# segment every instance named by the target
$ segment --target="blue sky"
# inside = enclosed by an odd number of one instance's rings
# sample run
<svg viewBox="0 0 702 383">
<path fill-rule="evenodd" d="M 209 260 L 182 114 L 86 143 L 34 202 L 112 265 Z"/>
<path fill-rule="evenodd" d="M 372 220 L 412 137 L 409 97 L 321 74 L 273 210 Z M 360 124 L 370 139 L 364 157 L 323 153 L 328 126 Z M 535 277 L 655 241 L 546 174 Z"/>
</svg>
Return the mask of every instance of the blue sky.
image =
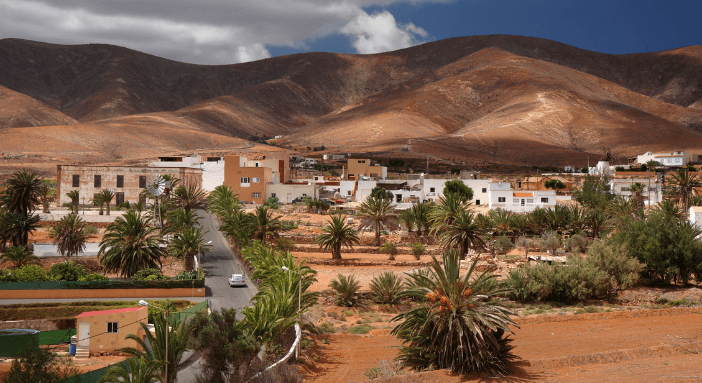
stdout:
<svg viewBox="0 0 702 383">
<path fill-rule="evenodd" d="M 702 44 L 702 29 L 698 18 L 702 15 L 702 0 L 687 1 L 671 0 L 242 0 L 0 0 L 0 38 L 21 38 L 51 43 L 70 44 L 100 43 L 117 45 L 180 61 L 202 64 L 226 64 L 256 60 L 287 54 L 315 51 L 346 53 L 379 53 L 452 37 L 495 34 L 507 34 L 546 38 L 585 49 L 608 53 L 631 53 L 662 50 Z"/>
</svg>

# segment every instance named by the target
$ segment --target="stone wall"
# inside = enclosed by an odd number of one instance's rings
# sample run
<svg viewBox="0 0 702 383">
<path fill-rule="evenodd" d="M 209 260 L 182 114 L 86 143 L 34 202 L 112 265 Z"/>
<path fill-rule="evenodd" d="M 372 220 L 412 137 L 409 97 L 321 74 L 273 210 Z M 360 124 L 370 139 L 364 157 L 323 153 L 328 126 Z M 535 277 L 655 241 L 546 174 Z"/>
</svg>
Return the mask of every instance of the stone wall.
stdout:
<svg viewBox="0 0 702 383">
<path fill-rule="evenodd" d="M 65 330 L 67 329 L 76 328 L 76 322 L 75 318 L 66 318 L 62 319 L 47 319 L 29 320 L 7 321 L 0 321 L 0 330 L 13 329 L 31 329 L 41 331 Z"/>
</svg>

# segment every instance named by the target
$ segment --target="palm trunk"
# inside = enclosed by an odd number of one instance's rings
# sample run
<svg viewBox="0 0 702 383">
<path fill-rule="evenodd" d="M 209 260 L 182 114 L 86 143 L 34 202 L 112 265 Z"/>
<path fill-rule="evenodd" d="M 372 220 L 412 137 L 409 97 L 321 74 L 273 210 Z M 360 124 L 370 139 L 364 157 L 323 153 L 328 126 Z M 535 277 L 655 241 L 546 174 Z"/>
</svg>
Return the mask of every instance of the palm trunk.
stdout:
<svg viewBox="0 0 702 383">
<path fill-rule="evenodd" d="M 106 205 L 106 215 L 108 215 L 109 217 L 110 213 L 110 204 L 109 201 Z"/>
<path fill-rule="evenodd" d="M 459 259 L 461 260 L 465 260 L 466 255 L 467 251 L 467 245 L 466 241 L 462 241 L 460 247 L 459 246 L 460 252 Z"/>
<path fill-rule="evenodd" d="M 380 223 L 376 223 L 375 232 L 375 246 L 380 246 Z"/>
<path fill-rule="evenodd" d="M 334 247 L 332 253 L 332 259 L 334 260 L 338 260 L 342 259 L 341 256 L 341 247 L 340 245 Z"/>
<path fill-rule="evenodd" d="M 193 255 L 186 255 L 184 264 L 186 272 L 187 271 L 192 271 L 194 267 Z"/>
<path fill-rule="evenodd" d="M 43 212 L 44 214 L 48 214 L 49 212 L 49 206 L 48 199 L 46 198 L 42 198 Z"/>
</svg>

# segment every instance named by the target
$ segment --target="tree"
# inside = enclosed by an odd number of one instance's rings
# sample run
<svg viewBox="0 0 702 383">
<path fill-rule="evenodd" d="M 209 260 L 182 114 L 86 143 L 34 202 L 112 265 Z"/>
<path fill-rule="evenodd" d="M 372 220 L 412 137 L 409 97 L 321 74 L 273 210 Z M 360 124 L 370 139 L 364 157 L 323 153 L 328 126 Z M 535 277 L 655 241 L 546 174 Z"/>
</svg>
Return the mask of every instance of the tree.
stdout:
<svg viewBox="0 0 702 383">
<path fill-rule="evenodd" d="M 480 237 L 480 229 L 474 218 L 474 213 L 462 209 L 451 223 L 442 226 L 440 237 L 441 242 L 444 246 L 458 249 L 459 259 L 464 260 L 469 247 L 480 249 L 484 248 L 485 244 Z"/>
<path fill-rule="evenodd" d="M 77 255 L 85 250 L 87 240 L 92 237 L 84 231 L 88 224 L 77 215 L 67 214 L 49 231 L 54 238 L 53 242 L 57 247 L 59 253 L 66 258 L 66 262 L 71 257 Z"/>
<path fill-rule="evenodd" d="M 278 217 L 273 217 L 273 212 L 264 206 L 259 206 L 248 222 L 251 226 L 251 230 L 254 239 L 259 239 L 264 245 L 269 237 L 275 238 L 279 237 L 279 232 L 283 230 L 283 226 L 282 223 Z"/>
<path fill-rule="evenodd" d="M 412 231 L 415 225 L 415 220 L 414 215 L 411 209 L 406 209 L 401 211 L 400 211 L 397 216 L 398 220 L 400 221 L 402 225 L 404 225 L 408 232 L 408 233 L 412 233 Z"/>
<path fill-rule="evenodd" d="M 389 199 L 380 198 L 369 196 L 360 206 L 358 212 L 360 218 L 361 216 L 361 223 L 359 227 L 361 230 L 369 227 L 374 229 L 375 235 L 374 245 L 380 246 L 380 232 L 382 227 L 384 227 L 394 220 L 394 209 L 391 205 Z"/>
<path fill-rule="evenodd" d="M 194 256 L 203 251 L 210 251 L 210 246 L 206 245 L 204 235 L 201 228 L 187 227 L 175 238 L 171 242 L 168 249 L 169 254 L 173 256 L 183 258 L 185 262 L 185 270 L 189 271 L 193 270 Z"/>
<path fill-rule="evenodd" d="M 151 383 L 160 379 L 160 371 L 165 363 L 142 356 L 128 359 L 120 363 L 112 365 L 104 376 L 98 380 L 98 383 Z"/>
<path fill-rule="evenodd" d="M 332 259 L 341 259 L 341 247 L 344 246 L 351 247 L 355 244 L 359 244 L 359 239 L 355 229 L 346 223 L 346 217 L 339 214 L 334 214 L 323 229 L 321 234 L 315 238 L 315 243 L 320 245 L 324 250 L 332 252 Z"/>
<path fill-rule="evenodd" d="M 495 235 L 507 235 L 513 233 L 513 224 L 516 216 L 513 212 L 498 208 L 498 209 L 488 211 L 491 227 L 494 228 Z"/>
<path fill-rule="evenodd" d="M 21 267 L 25 265 L 34 264 L 41 264 L 40 258 L 34 255 L 27 247 L 21 246 L 13 246 L 5 249 L 0 256 L 0 264 L 10 264 L 16 269 Z"/>
<path fill-rule="evenodd" d="M 68 366 L 61 366 L 59 357 L 48 349 L 39 347 L 36 340 L 33 340 L 31 344 L 18 354 L 16 359 L 13 360 L 9 373 L 2 380 L 3 383 L 33 383 L 56 382 L 79 374 L 78 368 Z"/>
<path fill-rule="evenodd" d="M 174 192 L 174 196 L 177 206 L 187 211 L 194 210 L 194 209 L 203 208 L 206 202 L 206 193 L 196 185 L 192 184 L 185 186 L 178 186 Z"/>
<path fill-rule="evenodd" d="M 38 192 L 39 197 L 42 203 L 43 213 L 45 214 L 49 213 L 49 203 L 56 195 L 56 182 L 52 180 L 46 179 L 41 179 L 41 185 Z"/>
<path fill-rule="evenodd" d="M 238 195 L 233 190 L 233 189 L 225 185 L 219 185 L 209 195 L 207 201 L 207 210 L 219 217 L 223 218 L 237 211 L 241 210 L 242 206 L 238 199 Z"/>
<path fill-rule="evenodd" d="M 160 363 L 163 367 L 159 369 L 160 380 L 165 383 L 170 383 L 176 381 L 177 370 L 182 358 L 183 353 L 188 349 L 188 343 L 193 332 L 193 328 L 184 317 L 176 324 L 170 323 L 171 319 L 166 326 L 166 319 L 160 315 L 153 316 L 154 326 L 154 333 L 151 332 L 145 323 L 140 323 L 145 335 L 144 339 L 134 334 L 130 334 L 125 337 L 128 339 L 132 339 L 138 344 L 138 348 L 132 347 L 122 348 L 120 351 L 131 355 L 138 358 L 143 358 L 149 361 Z M 166 334 L 168 331 L 168 346 L 166 351 Z M 166 376 L 165 369 L 167 365 L 168 376 Z M 150 347 L 146 347 L 147 340 Z"/>
<path fill-rule="evenodd" d="M 454 194 L 463 202 L 467 202 L 473 199 L 474 194 L 472 189 L 466 185 L 460 180 L 452 180 L 446 182 L 443 191 L 443 193 L 445 196 L 449 194 Z"/>
<path fill-rule="evenodd" d="M 37 215 L 31 215 L 23 213 L 16 213 L 8 212 L 2 216 L 3 220 L 2 224 L 4 233 L 3 234 L 3 238 L 10 241 L 13 246 L 27 246 L 29 238 L 29 234 L 32 233 L 38 229 L 40 217 Z"/>
<path fill-rule="evenodd" d="M 370 197 L 378 199 L 384 199 L 389 201 L 393 201 L 392 200 L 394 196 L 392 192 L 388 191 L 382 187 L 376 186 L 371 191 Z"/>
<path fill-rule="evenodd" d="M 111 210 L 110 205 L 115 195 L 113 190 L 109 189 L 103 189 L 99 194 L 101 197 L 102 201 L 106 206 L 106 215 L 110 215 Z"/>
<path fill-rule="evenodd" d="M 635 201 L 635 205 L 637 210 L 637 217 L 639 211 L 643 209 L 645 205 L 644 200 L 643 192 L 645 188 L 644 184 L 636 182 L 630 186 L 631 198 Z"/>
<path fill-rule="evenodd" d="M 544 185 L 546 188 L 550 188 L 557 191 L 561 190 L 566 188 L 566 186 L 562 181 L 555 179 L 557 180 L 551 180 L 545 181 Z"/>
<path fill-rule="evenodd" d="M 461 375 L 476 371 L 506 373 L 506 364 L 515 357 L 511 352 L 510 340 L 504 336 L 512 333 L 510 326 L 519 327 L 509 316 L 515 313 L 502 305 L 497 297 L 509 292 L 499 287 L 491 268 L 479 275 L 474 275 L 477 258 L 463 277 L 459 276 L 460 270 L 458 253 L 452 251 L 443 254 L 443 265 L 435 257 L 430 265 L 428 274 L 416 273 L 407 275 L 412 287 L 400 294 L 419 303 L 414 308 L 391 319 L 399 324 L 390 332 L 403 341 L 398 357 L 405 365 L 420 369 L 438 368 L 451 370 Z"/>
<path fill-rule="evenodd" d="M 580 188 L 573 191 L 573 195 L 577 201 L 585 207 L 605 209 L 613 197 L 610 191 L 610 187 L 605 179 L 601 179 L 598 177 L 590 176 L 586 176 Z"/>
<path fill-rule="evenodd" d="M 251 221 L 253 216 L 242 211 L 236 211 L 223 218 L 223 223 L 219 230 L 229 238 L 234 241 L 237 246 L 242 247 L 248 245 L 251 241 L 253 233 L 253 224 L 249 222 Z"/>
<path fill-rule="evenodd" d="M 79 193 L 77 190 L 73 190 L 65 194 L 71 201 L 71 207 L 73 211 L 73 214 L 78 214 L 79 202 Z"/>
<path fill-rule="evenodd" d="M 680 169 L 675 173 L 673 174 L 666 188 L 666 193 L 672 197 L 683 207 L 684 211 L 688 211 L 690 204 L 690 199 L 693 193 L 695 187 L 701 186 L 700 180 L 696 175 L 692 174 L 691 175 L 687 169 Z"/>
<path fill-rule="evenodd" d="M 6 181 L 5 189 L 0 197 L 0 202 L 8 211 L 12 213 L 28 215 L 35 210 L 35 205 L 39 205 L 39 196 L 42 183 L 36 174 L 28 170 L 14 172 L 12 176 Z"/>
<path fill-rule="evenodd" d="M 98 256 L 106 272 L 119 272 L 122 277 L 130 277 L 141 269 L 161 267 L 160 257 L 165 255 L 165 250 L 159 246 L 164 242 L 156 233 L 158 229 L 150 225 L 151 221 L 130 210 L 124 215 L 118 218 L 108 226 L 101 242 Z"/>
<path fill-rule="evenodd" d="M 169 232 L 179 233 L 183 232 L 186 228 L 192 227 L 199 224 L 200 217 L 197 215 L 196 211 L 186 211 L 183 209 L 176 209 L 168 211 L 166 215 L 166 223 L 165 227 L 163 231 L 165 233 L 171 233 Z"/>
<path fill-rule="evenodd" d="M 424 235 L 428 235 L 431 228 L 430 214 L 431 210 L 432 212 L 433 202 L 428 201 L 413 204 L 411 209 L 414 220 L 417 230 L 417 234 L 420 235 L 423 233 Z"/>
<path fill-rule="evenodd" d="M 446 225 L 452 224 L 455 220 L 456 216 L 462 211 L 466 211 L 469 205 L 461 199 L 459 195 L 453 193 L 449 193 L 439 198 L 439 203 L 433 206 L 431 211 L 429 214 L 433 233 L 437 233 Z"/>
<path fill-rule="evenodd" d="M 91 200 L 95 205 L 99 206 L 99 214 L 102 215 L 103 213 L 103 206 L 105 205 L 104 196 L 100 193 L 96 193 Z"/>
</svg>

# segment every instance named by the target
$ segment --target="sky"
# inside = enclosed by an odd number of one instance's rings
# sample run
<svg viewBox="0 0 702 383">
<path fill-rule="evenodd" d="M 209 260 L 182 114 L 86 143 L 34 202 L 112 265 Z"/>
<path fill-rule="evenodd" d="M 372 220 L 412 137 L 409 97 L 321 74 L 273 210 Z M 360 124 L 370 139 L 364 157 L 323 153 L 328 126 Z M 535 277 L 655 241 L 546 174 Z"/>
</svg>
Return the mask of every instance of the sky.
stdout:
<svg viewBox="0 0 702 383">
<path fill-rule="evenodd" d="M 612 54 L 648 52 L 702 44 L 702 30 L 699 26 L 699 16 L 702 12 L 702 0 L 345 0 L 23 0 L 0 0 L 0 38 L 20 38 L 50 43 L 71 44 L 103 43 L 121 46 L 179 61 L 200 64 L 231 64 L 290 54 L 318 51 L 355 54 L 371 54 L 395 50 L 452 37 L 497 34 L 518 35 L 545 38 L 585 49 Z"/>
</svg>

